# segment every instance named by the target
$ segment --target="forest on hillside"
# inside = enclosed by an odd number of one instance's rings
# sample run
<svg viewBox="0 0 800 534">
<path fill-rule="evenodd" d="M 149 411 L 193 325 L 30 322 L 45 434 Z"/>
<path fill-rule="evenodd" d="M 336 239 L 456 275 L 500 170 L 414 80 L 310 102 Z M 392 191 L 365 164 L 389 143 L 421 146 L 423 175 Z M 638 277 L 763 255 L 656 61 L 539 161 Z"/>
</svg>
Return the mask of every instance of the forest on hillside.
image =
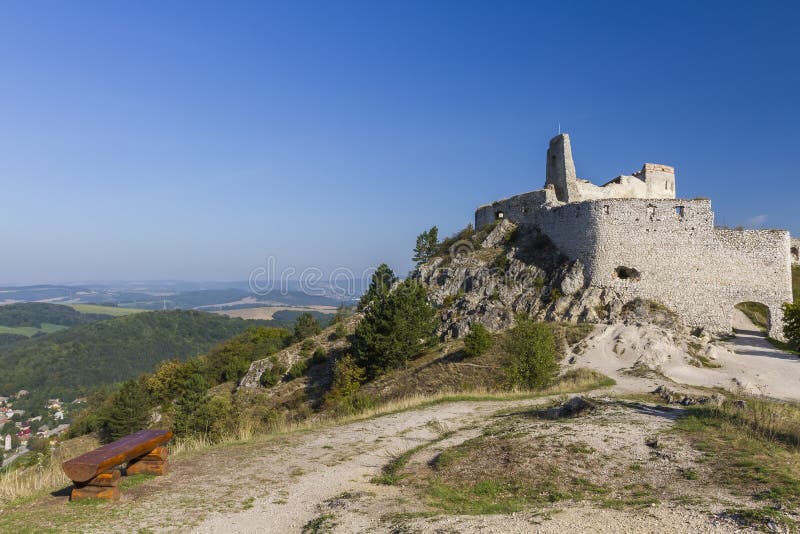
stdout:
<svg viewBox="0 0 800 534">
<path fill-rule="evenodd" d="M 83 395 L 104 385 L 126 380 L 152 370 L 161 361 L 173 359 L 182 360 L 206 352 L 216 343 L 241 333 L 250 326 L 269 324 L 263 321 L 250 321 L 203 312 L 175 310 L 143 313 L 83 324 L 45 336 L 37 337 L 0 347 L 0 395 L 7 395 L 21 389 L 28 389 L 35 398 L 60 397 L 67 400 Z M 57 306 L 69 310 L 66 306 Z"/>
</svg>

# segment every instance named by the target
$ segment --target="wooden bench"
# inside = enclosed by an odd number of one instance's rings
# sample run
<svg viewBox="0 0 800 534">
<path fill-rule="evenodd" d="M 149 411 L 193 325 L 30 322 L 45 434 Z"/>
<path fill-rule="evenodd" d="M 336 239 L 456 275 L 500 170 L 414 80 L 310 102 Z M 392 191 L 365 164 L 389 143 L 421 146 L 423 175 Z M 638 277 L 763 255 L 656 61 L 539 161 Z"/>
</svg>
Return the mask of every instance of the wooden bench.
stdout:
<svg viewBox="0 0 800 534">
<path fill-rule="evenodd" d="M 118 484 L 121 476 L 120 466 L 127 462 L 126 475 L 145 473 L 164 475 L 168 468 L 166 443 L 172 438 L 173 432 L 166 430 L 142 430 L 96 449 L 80 456 L 64 462 L 61 467 L 75 485 L 71 494 L 71 501 L 87 498 L 98 498 L 115 500 L 119 498 Z"/>
</svg>

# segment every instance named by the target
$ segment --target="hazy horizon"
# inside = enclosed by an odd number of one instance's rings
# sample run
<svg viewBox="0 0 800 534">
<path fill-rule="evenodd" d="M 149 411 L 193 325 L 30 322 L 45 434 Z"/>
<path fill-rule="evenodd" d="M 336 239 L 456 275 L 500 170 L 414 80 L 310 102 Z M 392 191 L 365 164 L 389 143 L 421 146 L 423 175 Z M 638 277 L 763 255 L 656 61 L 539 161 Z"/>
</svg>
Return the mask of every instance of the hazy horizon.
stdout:
<svg viewBox="0 0 800 534">
<path fill-rule="evenodd" d="M 796 174 L 799 167 L 796 93 L 800 44 L 795 36 L 800 5 L 774 2 L 768 5 L 602 3 L 404 4 L 344 3 L 79 3 L 6 3 L 0 17 L 0 161 L 2 248 L 0 285 L 24 285 L 73 280 L 245 280 L 273 256 L 279 269 L 316 267 L 327 273 L 341 266 L 357 273 L 386 261 L 400 276 L 408 273 L 416 234 L 436 224 L 445 236 L 469 224 L 478 205 L 543 186 L 546 143 L 560 130 L 570 133 L 578 175 L 599 184 L 653 162 L 676 166 L 678 197 L 710 197 L 720 225 L 783 228 L 800 235 Z"/>
</svg>

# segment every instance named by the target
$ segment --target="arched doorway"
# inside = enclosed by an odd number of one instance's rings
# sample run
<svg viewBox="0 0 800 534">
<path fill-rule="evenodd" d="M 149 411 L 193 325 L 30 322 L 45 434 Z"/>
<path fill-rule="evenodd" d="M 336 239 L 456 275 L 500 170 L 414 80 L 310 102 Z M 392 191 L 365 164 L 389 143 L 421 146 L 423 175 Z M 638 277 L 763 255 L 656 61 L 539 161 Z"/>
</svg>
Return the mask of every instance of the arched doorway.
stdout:
<svg viewBox="0 0 800 534">
<path fill-rule="evenodd" d="M 756 332 L 766 335 L 770 332 L 771 326 L 771 314 L 769 308 L 765 305 L 758 302 L 747 301 L 736 304 L 732 320 L 732 329 L 735 331 L 739 330 L 744 331 L 751 331 L 755 328 Z"/>
</svg>

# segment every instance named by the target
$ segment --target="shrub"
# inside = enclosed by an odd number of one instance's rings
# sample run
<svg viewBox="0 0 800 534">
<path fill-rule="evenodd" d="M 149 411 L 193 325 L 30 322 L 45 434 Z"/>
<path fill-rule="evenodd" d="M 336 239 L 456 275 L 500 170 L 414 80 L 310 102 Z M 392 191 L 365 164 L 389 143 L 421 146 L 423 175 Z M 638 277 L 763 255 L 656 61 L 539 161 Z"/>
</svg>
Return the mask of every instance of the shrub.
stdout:
<svg viewBox="0 0 800 534">
<path fill-rule="evenodd" d="M 288 377 L 291 379 L 295 379 L 303 376 L 306 372 L 308 368 L 308 362 L 304 360 L 296 362 L 289 368 L 288 373 Z"/>
<path fill-rule="evenodd" d="M 328 355 L 325 349 L 320 347 L 315 350 L 310 361 L 310 365 L 318 365 L 327 361 Z"/>
<path fill-rule="evenodd" d="M 543 388 L 551 383 L 559 368 L 557 360 L 557 351 L 554 337 L 551 329 L 543 323 L 538 323 L 526 318 L 519 318 L 515 327 L 511 329 L 504 341 L 504 347 L 509 356 L 505 371 L 508 379 L 512 387 L 527 389 Z"/>
<path fill-rule="evenodd" d="M 337 360 L 334 367 L 332 388 L 325 396 L 325 404 L 327 408 L 333 410 L 336 415 L 346 415 L 356 413 L 372 407 L 374 403 L 374 399 L 359 392 L 361 385 L 366 380 L 366 372 L 351 355 L 347 354 Z"/>
<path fill-rule="evenodd" d="M 337 323 L 332 336 L 334 340 L 346 338 L 347 332 L 345 327 L 342 322 Z"/>
<path fill-rule="evenodd" d="M 213 397 L 205 392 L 192 392 L 178 399 L 174 423 L 174 431 L 177 436 L 183 436 L 202 435 L 214 440 L 218 439 L 233 428 L 237 421 L 235 409 L 228 399 Z"/>
<path fill-rule="evenodd" d="M 507 271 L 510 264 L 510 261 L 505 253 L 506 252 L 500 252 L 494 259 L 491 267 L 496 270 L 500 271 L 505 272 Z"/>
<path fill-rule="evenodd" d="M 301 341 L 309 337 L 319 334 L 321 331 L 321 327 L 318 321 L 311 313 L 306 312 L 298 316 L 294 328 L 294 340 L 297 342 Z"/>
<path fill-rule="evenodd" d="M 783 320 L 783 332 L 790 344 L 795 348 L 800 347 L 800 304 L 795 304 L 785 303 L 782 307 L 784 315 Z"/>
<path fill-rule="evenodd" d="M 355 332 L 353 342 L 360 364 L 366 369 L 368 377 L 372 378 L 390 369 L 402 367 L 408 359 L 417 355 L 432 342 L 435 325 L 435 312 L 428 302 L 425 288 L 415 281 L 405 280 L 392 292 L 374 300 Z"/>
<path fill-rule="evenodd" d="M 276 357 L 272 356 L 270 359 L 271 366 L 263 372 L 259 382 L 263 387 L 271 387 L 276 385 L 286 373 L 286 367 L 280 363 Z"/>
<path fill-rule="evenodd" d="M 484 354 L 492 345 L 492 338 L 490 334 L 483 325 L 479 323 L 471 324 L 470 331 L 464 338 L 465 352 L 470 358 Z"/>
<path fill-rule="evenodd" d="M 301 346 L 300 354 L 304 356 L 310 355 L 316 349 L 317 345 L 311 340 L 305 340 Z"/>
</svg>

